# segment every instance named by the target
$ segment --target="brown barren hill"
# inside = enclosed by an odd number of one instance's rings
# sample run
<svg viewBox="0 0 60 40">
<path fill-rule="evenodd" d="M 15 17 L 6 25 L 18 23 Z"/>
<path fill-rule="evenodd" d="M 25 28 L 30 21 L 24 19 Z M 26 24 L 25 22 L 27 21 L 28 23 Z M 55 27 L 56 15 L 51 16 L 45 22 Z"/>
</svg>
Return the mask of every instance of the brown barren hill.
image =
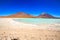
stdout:
<svg viewBox="0 0 60 40">
<path fill-rule="evenodd" d="M 18 13 L 7 16 L 0 16 L 0 18 L 33 18 L 33 16 L 29 14 L 27 14 L 23 12 L 20 12 Z"/>
<path fill-rule="evenodd" d="M 55 17 L 49 14 L 44 12 L 38 16 L 33 16 L 29 14 L 22 12 L 18 12 L 18 13 L 7 16 L 0 16 L 0 18 L 51 18 L 60 19 L 60 17 Z"/>
<path fill-rule="evenodd" d="M 37 18 L 55 18 L 55 17 L 51 15 L 44 12 L 45 13 L 40 14 L 42 15 L 37 16 Z"/>
</svg>

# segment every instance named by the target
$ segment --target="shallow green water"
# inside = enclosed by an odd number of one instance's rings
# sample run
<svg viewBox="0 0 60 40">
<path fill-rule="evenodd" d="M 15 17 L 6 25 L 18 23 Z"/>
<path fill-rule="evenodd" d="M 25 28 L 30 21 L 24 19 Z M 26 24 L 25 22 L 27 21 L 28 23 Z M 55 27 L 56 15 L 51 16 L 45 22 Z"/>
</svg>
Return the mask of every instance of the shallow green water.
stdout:
<svg viewBox="0 0 60 40">
<path fill-rule="evenodd" d="M 50 19 L 38 18 L 17 18 L 19 19 L 14 19 L 15 21 L 28 23 L 39 24 L 44 24 L 42 23 L 47 24 L 59 23 L 60 25 L 60 19 Z"/>
</svg>

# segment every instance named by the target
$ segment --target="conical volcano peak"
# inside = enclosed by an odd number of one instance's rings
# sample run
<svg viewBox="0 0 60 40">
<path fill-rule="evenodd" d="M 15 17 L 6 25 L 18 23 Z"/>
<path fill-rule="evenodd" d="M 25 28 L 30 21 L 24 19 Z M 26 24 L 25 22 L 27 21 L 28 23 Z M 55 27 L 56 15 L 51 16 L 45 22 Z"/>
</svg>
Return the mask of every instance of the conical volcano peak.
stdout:
<svg viewBox="0 0 60 40">
<path fill-rule="evenodd" d="M 24 12 L 19 12 L 17 13 L 9 16 L 11 17 L 15 18 L 13 17 L 18 18 L 33 18 L 33 16 L 31 16 L 31 15 Z"/>
<path fill-rule="evenodd" d="M 38 17 L 45 18 L 53 18 L 55 17 L 45 12 L 43 12 L 43 13 L 38 16 Z"/>
<path fill-rule="evenodd" d="M 41 15 L 46 16 L 46 15 L 53 16 L 45 12 L 44 12 L 42 13 L 41 14 Z"/>
<path fill-rule="evenodd" d="M 28 15 L 28 14 L 24 12 L 19 12 L 10 16 L 20 16 L 25 15 L 23 16 Z"/>
<path fill-rule="evenodd" d="M 27 14 L 24 12 L 19 12 L 16 14 Z"/>
<path fill-rule="evenodd" d="M 27 14 L 23 12 L 19 12 L 15 14 L 12 15 L 23 15 Z"/>
</svg>

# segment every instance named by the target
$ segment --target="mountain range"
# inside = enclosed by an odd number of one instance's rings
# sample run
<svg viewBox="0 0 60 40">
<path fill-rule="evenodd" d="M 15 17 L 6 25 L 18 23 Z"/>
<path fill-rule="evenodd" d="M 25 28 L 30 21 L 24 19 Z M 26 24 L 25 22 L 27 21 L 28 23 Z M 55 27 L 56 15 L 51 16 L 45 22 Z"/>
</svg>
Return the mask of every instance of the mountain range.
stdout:
<svg viewBox="0 0 60 40">
<path fill-rule="evenodd" d="M 59 17 L 55 17 L 49 14 L 44 12 L 42 13 L 38 16 L 33 16 L 29 14 L 22 12 L 21 12 L 7 16 L 0 16 L 0 18 L 57 18 Z"/>
</svg>

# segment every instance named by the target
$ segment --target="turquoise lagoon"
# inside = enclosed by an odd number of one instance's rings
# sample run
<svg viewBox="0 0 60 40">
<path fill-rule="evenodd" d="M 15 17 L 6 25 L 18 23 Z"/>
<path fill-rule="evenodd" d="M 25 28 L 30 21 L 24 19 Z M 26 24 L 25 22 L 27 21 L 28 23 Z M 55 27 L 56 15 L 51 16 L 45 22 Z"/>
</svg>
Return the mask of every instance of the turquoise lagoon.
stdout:
<svg viewBox="0 0 60 40">
<path fill-rule="evenodd" d="M 17 18 L 13 20 L 15 20 L 15 21 L 27 23 L 38 24 L 53 24 L 57 23 L 60 24 L 60 19 L 52 19 L 40 18 Z"/>
</svg>

